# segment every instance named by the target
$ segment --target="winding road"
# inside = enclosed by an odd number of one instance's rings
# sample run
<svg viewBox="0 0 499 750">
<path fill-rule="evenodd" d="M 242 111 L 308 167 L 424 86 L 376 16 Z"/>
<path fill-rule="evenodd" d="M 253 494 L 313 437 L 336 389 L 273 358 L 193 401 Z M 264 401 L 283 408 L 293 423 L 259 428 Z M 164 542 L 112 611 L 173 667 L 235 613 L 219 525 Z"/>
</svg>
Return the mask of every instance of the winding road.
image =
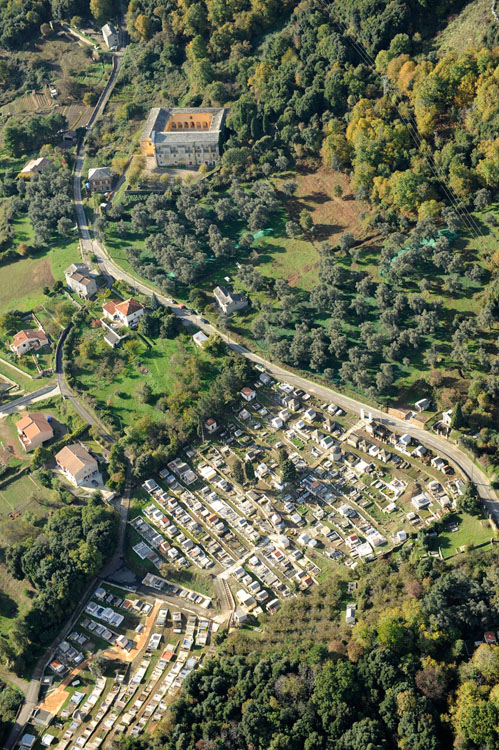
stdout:
<svg viewBox="0 0 499 750">
<path fill-rule="evenodd" d="M 362 409 L 372 414 L 373 418 L 381 422 L 394 431 L 401 434 L 405 433 L 434 450 L 440 455 L 451 461 L 465 476 L 476 484 L 481 498 L 489 514 L 499 524 L 499 501 L 486 475 L 475 465 L 473 461 L 454 444 L 446 439 L 391 415 L 377 408 L 373 408 L 362 402 L 330 388 L 311 381 L 261 357 L 233 340 L 227 333 L 220 331 L 208 323 L 203 323 L 198 315 L 189 313 L 158 292 L 129 274 L 117 265 L 111 258 L 101 243 L 94 241 L 93 248 L 101 272 L 127 282 L 140 293 L 151 296 L 153 292 L 161 303 L 168 306 L 182 319 L 188 321 L 208 334 L 216 333 L 224 339 L 232 350 L 244 356 L 256 364 L 264 366 L 267 372 L 279 380 L 283 380 L 298 388 L 308 391 L 321 400 L 334 403 L 343 409 L 359 415 Z"/>
<path fill-rule="evenodd" d="M 145 295 L 152 296 L 153 292 L 162 304 L 170 307 L 175 314 L 209 334 L 215 333 L 222 337 L 232 349 L 255 363 L 263 366 L 272 376 L 311 393 L 324 401 L 333 402 L 345 410 L 358 414 L 363 409 L 397 433 L 407 433 L 453 463 L 465 476 L 476 484 L 481 498 L 488 512 L 495 522 L 499 524 L 499 500 L 484 472 L 478 468 L 470 458 L 454 444 L 444 438 L 405 421 L 376 408 L 372 408 L 361 401 L 347 396 L 324 385 L 317 384 L 278 365 L 250 351 L 231 338 L 228 334 L 201 320 L 200 316 L 182 309 L 171 300 L 143 281 L 137 279 L 115 263 L 104 246 L 92 237 L 87 220 L 81 194 L 81 173 L 85 150 L 84 140 L 78 152 L 74 176 L 74 201 L 77 221 L 81 237 L 81 250 L 84 261 L 89 262 L 91 253 L 95 256 L 98 267 L 103 275 L 127 282 L 132 288 Z M 114 85 L 121 65 L 123 52 L 116 54 L 113 60 L 113 70 L 107 85 L 103 92 L 88 126 L 89 131 L 98 117 L 102 113 Z"/>
<path fill-rule="evenodd" d="M 197 314 L 187 312 L 155 289 L 126 272 L 112 260 L 104 246 L 92 237 L 88 224 L 81 193 L 82 170 L 86 145 L 85 138 L 79 147 L 75 164 L 73 183 L 75 212 L 81 238 L 80 243 L 82 257 L 85 262 L 90 263 L 90 256 L 95 255 L 99 269 L 103 274 L 125 282 L 142 294 L 150 296 L 154 293 L 162 304 L 171 308 L 176 315 L 207 333 L 220 335 L 232 350 L 261 365 L 275 378 L 307 391 L 324 401 L 333 402 L 345 410 L 360 414 L 362 408 L 397 433 L 407 433 L 453 463 L 467 478 L 474 482 L 490 516 L 499 524 L 499 501 L 486 476 L 456 445 L 439 436 L 345 395 L 326 386 L 318 384 L 277 365 L 250 351 L 210 324 L 203 322 Z M 84 594 L 79 606 L 50 648 L 37 663 L 25 694 L 25 700 L 5 745 L 9 750 L 14 747 L 38 700 L 40 682 L 45 666 L 52 656 L 54 645 L 62 639 L 76 620 L 86 599 Z M 110 437 L 92 414 L 79 402 L 68 386 L 64 376 L 62 364 L 62 347 L 70 327 L 61 334 L 56 355 L 56 368 L 58 384 L 36 392 L 5 406 L 1 416 L 28 404 L 37 398 L 47 397 L 58 393 L 71 400 L 76 410 L 88 423 L 97 427 L 106 439 Z M 123 59 L 125 42 L 123 31 L 120 27 L 122 49 L 113 54 L 113 67 L 111 75 L 99 99 L 87 127 L 87 134 L 102 113 L 113 90 Z M 128 473 L 127 486 L 120 507 L 120 538 L 117 551 L 100 574 L 109 576 L 122 562 L 131 485 Z M 95 584 L 93 580 L 87 588 L 89 592 Z M 166 594 L 163 599 L 168 602 Z"/>
<path fill-rule="evenodd" d="M 88 262 L 90 254 L 94 255 L 101 273 L 126 282 L 142 294 L 150 296 L 154 293 L 161 303 L 170 307 L 175 314 L 196 326 L 208 334 L 215 333 L 221 336 L 233 350 L 243 355 L 256 364 L 261 364 L 272 376 L 312 393 L 322 400 L 335 403 L 342 408 L 360 415 L 361 409 L 370 412 L 375 419 L 379 420 L 398 433 L 407 433 L 453 463 L 465 476 L 476 484 L 481 498 L 490 516 L 499 524 L 499 501 L 485 473 L 478 468 L 471 459 L 455 445 L 444 438 L 391 415 L 379 409 L 370 407 L 361 401 L 347 396 L 324 385 L 314 383 L 307 379 L 277 365 L 250 351 L 210 324 L 202 322 L 199 316 L 182 309 L 170 299 L 161 294 L 146 283 L 138 280 L 115 263 L 103 245 L 92 237 L 87 220 L 81 194 L 81 172 L 85 151 L 85 140 L 79 149 L 74 178 L 74 200 L 77 220 L 81 236 L 81 247 L 83 259 Z M 114 85 L 121 64 L 122 54 L 117 54 L 114 59 L 113 71 L 107 85 L 88 125 L 89 131 L 103 110 Z"/>
</svg>

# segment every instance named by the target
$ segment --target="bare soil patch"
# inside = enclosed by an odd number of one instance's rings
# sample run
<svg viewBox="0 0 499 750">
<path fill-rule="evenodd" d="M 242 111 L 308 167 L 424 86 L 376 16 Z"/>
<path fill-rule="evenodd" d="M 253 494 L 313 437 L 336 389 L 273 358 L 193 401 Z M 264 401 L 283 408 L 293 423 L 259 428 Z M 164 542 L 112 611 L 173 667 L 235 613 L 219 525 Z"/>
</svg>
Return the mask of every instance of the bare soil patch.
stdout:
<svg viewBox="0 0 499 750">
<path fill-rule="evenodd" d="M 334 244 L 342 233 L 346 231 L 352 232 L 357 239 L 361 239 L 363 235 L 360 216 L 368 207 L 366 202 L 354 200 L 348 177 L 342 173 L 322 166 L 315 170 L 302 170 L 297 173 L 296 180 L 298 186 L 295 196 L 287 205 L 288 211 L 296 219 L 304 208 L 310 212 L 314 223 L 314 239 L 321 241 L 326 239 Z M 333 188 L 338 185 L 342 188 L 343 194 L 340 198 L 333 195 Z"/>
</svg>

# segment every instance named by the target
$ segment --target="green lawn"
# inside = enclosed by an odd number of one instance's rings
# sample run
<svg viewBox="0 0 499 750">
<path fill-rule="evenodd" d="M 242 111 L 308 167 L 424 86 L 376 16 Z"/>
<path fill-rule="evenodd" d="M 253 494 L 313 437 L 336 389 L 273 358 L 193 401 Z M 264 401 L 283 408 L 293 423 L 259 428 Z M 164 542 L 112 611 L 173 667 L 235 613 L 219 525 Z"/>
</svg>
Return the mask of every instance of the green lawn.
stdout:
<svg viewBox="0 0 499 750">
<path fill-rule="evenodd" d="M 99 401 L 112 407 L 114 413 L 121 421 L 124 426 L 133 424 L 142 416 L 158 417 L 163 413 L 155 408 L 155 402 L 162 396 L 171 393 L 177 381 L 183 364 L 176 361 L 175 357 L 195 354 L 208 363 L 211 357 L 196 348 L 189 334 L 181 335 L 174 339 L 160 339 L 150 340 L 150 347 L 140 338 L 141 347 L 138 356 L 134 359 L 129 358 L 122 370 L 104 378 L 91 367 L 82 368 L 77 377 L 87 392 Z M 137 388 L 146 381 L 152 388 L 153 398 L 150 404 L 144 403 L 137 398 Z M 99 348 L 103 353 L 108 351 L 108 346 L 103 340 L 104 332 L 100 329 L 90 331 L 86 329 L 84 333 L 85 338 L 97 338 Z"/>
<path fill-rule="evenodd" d="M 30 392 L 38 389 L 43 386 L 41 381 L 32 379 L 27 376 L 22 375 L 7 364 L 3 362 L 0 362 L 0 380 L 3 375 L 9 380 L 13 381 L 26 391 Z M 43 380 L 43 385 L 47 385 L 47 380 Z M 19 393 L 15 396 L 18 397 Z"/>
<path fill-rule="evenodd" d="M 41 517 L 46 515 L 56 507 L 58 507 L 59 503 L 54 503 L 51 497 L 51 491 L 47 489 L 38 483 L 28 475 L 24 475 L 20 478 L 13 481 L 0 490 L 0 518 L 3 519 L 11 512 L 19 512 L 21 515 L 27 512 L 32 513 L 37 517 Z"/>
<path fill-rule="evenodd" d="M 13 309 L 24 311 L 30 310 L 48 300 L 42 291 L 45 286 L 52 287 L 55 281 L 64 279 L 64 271 L 71 263 L 80 260 L 79 248 L 77 241 L 73 239 L 52 242 L 49 249 L 30 257 L 20 259 L 2 266 L 1 271 L 2 282 L 0 286 L 0 314 Z"/>
<path fill-rule="evenodd" d="M 432 547 L 435 550 L 441 549 L 444 558 L 449 557 L 459 552 L 461 547 L 468 545 L 476 547 L 486 545 L 494 537 L 494 533 L 488 521 L 477 517 L 465 514 L 459 515 L 453 514 L 446 517 L 446 526 L 450 526 L 456 520 L 458 524 L 458 531 L 452 532 L 448 530 L 443 531 L 433 542 Z"/>
<path fill-rule="evenodd" d="M 31 597 L 34 592 L 27 581 L 18 581 L 11 576 L 4 565 L 0 563 L 0 574 L 1 578 L 0 591 L 0 634 L 8 637 L 9 632 L 14 624 L 16 616 L 21 616 L 28 612 L 31 607 Z"/>
<path fill-rule="evenodd" d="M 297 287 L 309 291 L 318 283 L 319 253 L 311 242 L 303 239 L 291 239 L 280 236 L 267 235 L 256 249 L 260 256 L 257 267 L 258 271 L 264 275 L 276 279 L 281 278 L 286 280 L 293 287 Z"/>
</svg>

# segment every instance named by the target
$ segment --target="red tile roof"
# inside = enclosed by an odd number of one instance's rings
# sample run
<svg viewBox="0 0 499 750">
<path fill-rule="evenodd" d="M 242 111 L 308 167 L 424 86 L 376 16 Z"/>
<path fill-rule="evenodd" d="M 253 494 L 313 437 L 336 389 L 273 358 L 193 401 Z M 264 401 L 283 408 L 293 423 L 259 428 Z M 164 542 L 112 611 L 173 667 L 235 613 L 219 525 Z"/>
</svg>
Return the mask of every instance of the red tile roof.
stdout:
<svg viewBox="0 0 499 750">
<path fill-rule="evenodd" d="M 117 310 L 123 315 L 128 317 L 130 315 L 143 309 L 143 305 L 132 297 L 115 306 Z"/>
<path fill-rule="evenodd" d="M 36 330 L 22 330 L 17 333 L 13 339 L 13 345 L 17 347 L 18 346 L 28 340 L 33 339 L 39 339 L 41 343 L 42 341 L 48 342 L 48 338 L 46 334 L 40 329 Z"/>
</svg>

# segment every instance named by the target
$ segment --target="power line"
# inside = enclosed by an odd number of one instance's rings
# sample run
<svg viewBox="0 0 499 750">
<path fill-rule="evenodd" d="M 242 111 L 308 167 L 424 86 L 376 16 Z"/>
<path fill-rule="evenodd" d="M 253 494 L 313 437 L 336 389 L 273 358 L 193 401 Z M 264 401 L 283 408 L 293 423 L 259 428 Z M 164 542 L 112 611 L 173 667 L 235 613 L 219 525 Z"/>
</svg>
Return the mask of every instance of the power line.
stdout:
<svg viewBox="0 0 499 750">
<path fill-rule="evenodd" d="M 461 219 L 469 231 L 478 239 L 482 233 L 481 229 L 471 214 L 459 199 L 451 188 L 445 184 L 445 176 L 440 171 L 434 159 L 432 154 L 427 154 L 427 162 L 434 176 L 440 183 L 443 191 L 456 213 Z M 367 52 L 361 43 L 357 41 L 348 34 L 348 28 L 345 22 L 337 18 L 333 21 L 342 27 L 344 36 L 364 62 L 371 67 L 375 65 L 375 62 L 371 55 Z M 396 110 L 406 127 L 410 135 L 418 148 L 421 148 L 423 141 L 417 129 L 417 125 L 411 113 L 412 124 L 407 120 L 397 105 L 392 102 L 392 105 Z M 388 81 L 387 77 L 383 75 L 383 85 L 384 95 L 386 96 L 387 85 Z"/>
</svg>

